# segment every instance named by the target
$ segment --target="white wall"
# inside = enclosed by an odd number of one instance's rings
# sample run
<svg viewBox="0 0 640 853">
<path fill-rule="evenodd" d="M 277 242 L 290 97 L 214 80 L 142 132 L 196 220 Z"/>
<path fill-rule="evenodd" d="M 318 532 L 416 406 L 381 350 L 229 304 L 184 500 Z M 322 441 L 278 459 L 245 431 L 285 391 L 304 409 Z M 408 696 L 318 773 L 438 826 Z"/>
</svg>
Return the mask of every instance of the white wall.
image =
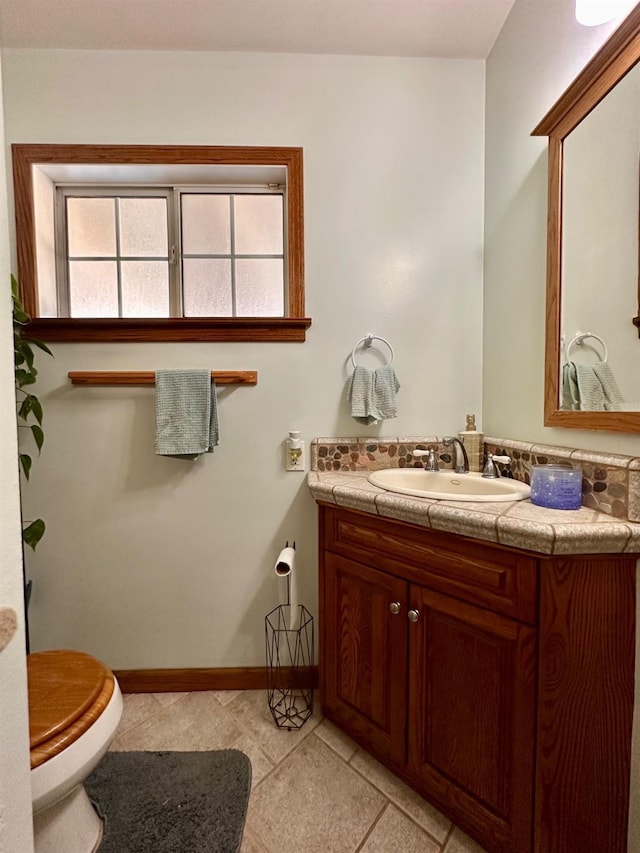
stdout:
<svg viewBox="0 0 640 853">
<path fill-rule="evenodd" d="M 32 832 L 25 643 L 19 493 L 13 362 L 8 222 L 2 119 L 2 100 L 0 96 L 0 279 L 3 283 L 0 293 L 0 420 L 0 523 L 0 606 L 12 607 L 19 615 L 19 629 L 0 656 L 0 853 L 30 853 L 33 849 Z"/>
<path fill-rule="evenodd" d="M 640 439 L 635 435 L 543 428 L 543 370 L 544 358 L 547 178 L 546 138 L 530 138 L 529 133 L 611 33 L 614 24 L 586 29 L 575 22 L 573 0 L 517 0 L 487 62 L 486 113 L 486 172 L 483 373 L 484 379 L 483 412 L 484 430 L 492 435 L 640 456 Z M 636 705 L 629 841 L 629 853 L 640 851 L 640 616 L 639 625 L 636 683 Z"/>
<path fill-rule="evenodd" d="M 320 435 L 443 434 L 463 428 L 465 414 L 480 409 L 483 205 L 484 64 L 480 62 L 280 55 L 63 51 L 6 51 L 5 101 L 7 142 L 300 145 L 304 147 L 307 312 L 313 319 L 306 344 L 56 344 L 54 362 L 42 356 L 39 389 L 45 408 L 46 445 L 25 491 L 25 512 L 45 518 L 48 530 L 29 566 L 36 583 L 31 617 L 35 647 L 72 646 L 94 653 L 116 668 L 236 666 L 264 664 L 263 616 L 279 601 L 272 563 L 287 538 L 299 543 L 300 598 L 315 614 L 317 575 L 315 506 L 300 474 L 283 473 L 281 444 L 289 429 L 300 428 L 307 440 Z M 259 386 L 220 392 L 221 443 L 215 454 L 192 463 L 153 456 L 154 402 L 152 389 L 72 388 L 66 378 L 68 370 L 160 368 L 172 366 L 259 370 Z M 396 349 L 400 417 L 377 428 L 363 429 L 350 418 L 343 395 L 347 361 L 357 339 L 370 331 L 388 338 Z"/>
</svg>

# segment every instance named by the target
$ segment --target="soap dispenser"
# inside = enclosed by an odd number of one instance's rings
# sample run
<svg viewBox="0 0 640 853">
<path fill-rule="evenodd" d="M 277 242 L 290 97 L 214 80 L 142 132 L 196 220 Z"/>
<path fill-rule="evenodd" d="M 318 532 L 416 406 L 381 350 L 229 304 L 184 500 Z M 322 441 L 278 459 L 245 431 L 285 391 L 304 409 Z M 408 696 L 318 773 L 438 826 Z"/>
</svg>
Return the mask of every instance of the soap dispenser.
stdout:
<svg viewBox="0 0 640 853">
<path fill-rule="evenodd" d="M 462 431 L 458 434 L 460 440 L 464 445 L 469 461 L 469 471 L 474 472 L 481 472 L 483 468 L 484 454 L 484 437 L 482 433 L 476 429 L 475 418 L 475 414 L 467 414 L 466 419 L 466 429 Z"/>
</svg>

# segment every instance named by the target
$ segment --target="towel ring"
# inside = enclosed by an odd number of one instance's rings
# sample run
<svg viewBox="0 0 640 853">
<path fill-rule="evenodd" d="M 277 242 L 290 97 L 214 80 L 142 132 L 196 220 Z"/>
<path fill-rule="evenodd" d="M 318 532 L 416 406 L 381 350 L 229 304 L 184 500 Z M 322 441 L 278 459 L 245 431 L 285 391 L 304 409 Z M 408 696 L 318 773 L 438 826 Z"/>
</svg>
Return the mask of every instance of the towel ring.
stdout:
<svg viewBox="0 0 640 853">
<path fill-rule="evenodd" d="M 608 352 L 607 347 L 603 339 L 599 336 L 590 332 L 578 332 L 565 349 L 565 356 L 568 361 L 569 357 L 569 351 L 573 345 L 582 346 L 586 338 L 592 338 L 598 341 L 601 345 L 603 349 L 603 361 L 608 362 Z"/>
<path fill-rule="evenodd" d="M 385 338 L 369 333 L 358 341 L 354 347 L 351 356 L 351 360 L 354 368 L 357 366 L 355 358 L 356 351 L 361 344 L 364 344 L 367 348 L 371 347 L 374 340 L 382 341 L 390 350 L 390 358 L 387 365 L 392 365 L 394 358 L 394 352 L 392 346 Z"/>
</svg>

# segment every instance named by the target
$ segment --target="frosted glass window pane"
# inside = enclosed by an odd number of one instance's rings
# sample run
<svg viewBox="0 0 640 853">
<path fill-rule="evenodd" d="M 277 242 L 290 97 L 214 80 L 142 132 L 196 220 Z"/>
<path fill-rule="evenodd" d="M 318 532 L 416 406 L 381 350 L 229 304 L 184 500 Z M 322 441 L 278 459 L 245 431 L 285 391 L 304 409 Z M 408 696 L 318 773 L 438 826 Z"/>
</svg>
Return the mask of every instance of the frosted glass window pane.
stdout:
<svg viewBox="0 0 640 853">
<path fill-rule="evenodd" d="M 165 198 L 130 198 L 122 197 L 119 202 L 120 206 L 120 251 L 122 256 L 129 257 L 168 257 L 167 210 L 167 203 Z"/>
<path fill-rule="evenodd" d="M 238 316 L 267 316 L 273 317 L 284 316 L 283 261 L 279 259 L 237 259 L 236 264 L 236 311 Z"/>
<path fill-rule="evenodd" d="M 161 261 L 123 261 L 121 265 L 122 317 L 169 317 L 169 276 L 168 263 Z"/>
<path fill-rule="evenodd" d="M 183 259 L 183 288 L 184 316 L 232 316 L 231 269 L 231 262 L 227 259 Z"/>
<path fill-rule="evenodd" d="M 66 198 L 69 257 L 116 257 L 115 213 L 115 201 L 111 198 Z"/>
<path fill-rule="evenodd" d="M 117 265 L 115 261 L 71 261 L 69 265 L 69 283 L 70 317 L 118 317 Z"/>
<path fill-rule="evenodd" d="M 234 199 L 235 213 L 235 251 L 239 254 L 283 254 L 283 197 L 266 195 L 236 195 Z"/>
<path fill-rule="evenodd" d="M 229 254 L 231 250 L 230 225 L 230 200 L 228 195 L 199 194 L 183 194 L 181 198 L 182 210 L 182 250 L 184 254 Z"/>
</svg>

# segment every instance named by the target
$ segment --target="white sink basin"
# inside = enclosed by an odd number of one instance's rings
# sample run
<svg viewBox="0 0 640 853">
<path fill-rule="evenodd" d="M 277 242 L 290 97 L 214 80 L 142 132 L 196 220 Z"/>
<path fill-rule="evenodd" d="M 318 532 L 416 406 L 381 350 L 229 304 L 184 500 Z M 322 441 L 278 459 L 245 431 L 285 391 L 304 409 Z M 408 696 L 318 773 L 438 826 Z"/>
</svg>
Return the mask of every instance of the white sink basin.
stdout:
<svg viewBox="0 0 640 853">
<path fill-rule="evenodd" d="M 456 474 L 452 471 L 429 472 L 421 469 L 385 469 L 370 473 L 368 479 L 372 484 L 389 491 L 416 496 L 444 500 L 486 502 L 502 502 L 523 500 L 530 496 L 530 485 L 508 478 L 486 479 L 479 473 Z"/>
</svg>

